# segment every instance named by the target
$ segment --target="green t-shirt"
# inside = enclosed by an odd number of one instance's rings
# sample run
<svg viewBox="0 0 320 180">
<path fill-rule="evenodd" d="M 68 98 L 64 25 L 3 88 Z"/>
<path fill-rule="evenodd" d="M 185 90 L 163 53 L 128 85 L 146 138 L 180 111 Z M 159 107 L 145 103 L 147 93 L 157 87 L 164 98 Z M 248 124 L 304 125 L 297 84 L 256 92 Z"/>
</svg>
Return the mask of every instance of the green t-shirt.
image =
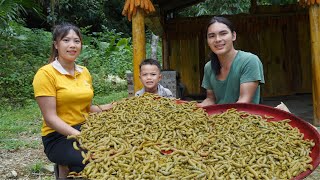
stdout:
<svg viewBox="0 0 320 180">
<path fill-rule="evenodd" d="M 211 61 L 207 62 L 204 68 L 204 75 L 202 83 L 202 87 L 208 90 L 213 90 L 216 98 L 216 104 L 234 103 L 237 102 L 240 94 L 240 84 L 248 82 L 259 81 L 259 85 L 252 100 L 252 103 L 259 104 L 260 100 L 260 84 L 264 84 L 263 66 L 259 58 L 254 54 L 242 51 L 238 51 L 237 55 L 233 61 L 228 75 L 226 79 L 221 81 L 217 79 L 214 71 L 211 66 Z"/>
</svg>

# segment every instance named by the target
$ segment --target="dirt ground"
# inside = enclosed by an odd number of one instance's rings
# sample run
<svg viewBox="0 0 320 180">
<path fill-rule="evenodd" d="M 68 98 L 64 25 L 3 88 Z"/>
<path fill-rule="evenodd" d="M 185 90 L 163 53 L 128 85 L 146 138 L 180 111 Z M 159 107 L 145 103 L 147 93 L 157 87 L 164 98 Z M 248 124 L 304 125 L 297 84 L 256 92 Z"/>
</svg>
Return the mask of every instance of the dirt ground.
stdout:
<svg viewBox="0 0 320 180">
<path fill-rule="evenodd" d="M 6 150 L 0 150 L 0 179 L 54 179 L 54 177 L 52 172 L 45 172 L 42 170 L 38 173 L 32 173 L 32 166 L 40 162 L 43 162 L 44 164 L 51 165 L 51 164 L 47 159 L 44 154 L 42 148 L 36 149 L 26 148 L 28 149 L 20 149 L 12 151 Z"/>
<path fill-rule="evenodd" d="M 55 179 L 53 173 L 53 168 L 49 171 L 42 167 L 49 166 L 53 167 L 53 163 L 48 160 L 43 151 L 43 147 L 41 143 L 41 138 L 36 135 L 27 136 L 23 135 L 19 138 L 26 142 L 35 142 L 35 141 L 39 142 L 38 148 L 22 148 L 14 150 L 7 150 L 0 148 L 0 179 L 17 179 L 30 180 L 35 179 L 48 180 Z M 38 172 L 32 171 L 32 169 L 38 169 Z"/>
</svg>

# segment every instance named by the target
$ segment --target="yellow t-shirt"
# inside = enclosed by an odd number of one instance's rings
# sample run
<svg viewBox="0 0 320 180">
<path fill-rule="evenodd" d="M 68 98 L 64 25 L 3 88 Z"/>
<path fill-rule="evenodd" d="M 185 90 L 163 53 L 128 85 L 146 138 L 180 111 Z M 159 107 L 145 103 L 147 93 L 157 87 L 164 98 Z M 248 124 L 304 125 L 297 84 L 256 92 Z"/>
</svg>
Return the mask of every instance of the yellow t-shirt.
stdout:
<svg viewBox="0 0 320 180">
<path fill-rule="evenodd" d="M 71 126 L 79 124 L 85 121 L 85 116 L 88 116 L 90 109 L 91 102 L 93 97 L 92 79 L 89 72 L 86 67 L 75 65 L 75 76 L 70 75 L 60 64 L 57 60 L 49 64 L 44 66 L 39 69 L 34 78 L 33 83 L 35 97 L 44 96 L 51 96 L 56 97 L 56 107 L 57 115 L 64 121 Z M 41 135 L 45 136 L 50 133 L 56 131 L 45 124 L 44 119 L 41 131 Z"/>
</svg>

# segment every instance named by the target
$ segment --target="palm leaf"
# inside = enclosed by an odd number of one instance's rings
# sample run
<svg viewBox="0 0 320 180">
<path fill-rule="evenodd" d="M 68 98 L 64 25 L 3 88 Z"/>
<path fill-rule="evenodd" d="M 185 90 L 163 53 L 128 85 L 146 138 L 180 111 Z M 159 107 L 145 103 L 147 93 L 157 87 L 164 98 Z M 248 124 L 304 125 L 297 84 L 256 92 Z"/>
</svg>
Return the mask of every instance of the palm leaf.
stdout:
<svg viewBox="0 0 320 180">
<path fill-rule="evenodd" d="M 26 8 L 27 9 L 31 9 L 36 12 L 39 16 L 43 16 L 42 15 L 40 12 L 40 8 L 41 10 L 39 3 L 38 4 L 36 0 L 0 0 L 0 28 L 1 26 L 5 27 L 11 21 L 16 21 L 21 20 L 22 13 L 23 14 L 27 14 Z"/>
</svg>

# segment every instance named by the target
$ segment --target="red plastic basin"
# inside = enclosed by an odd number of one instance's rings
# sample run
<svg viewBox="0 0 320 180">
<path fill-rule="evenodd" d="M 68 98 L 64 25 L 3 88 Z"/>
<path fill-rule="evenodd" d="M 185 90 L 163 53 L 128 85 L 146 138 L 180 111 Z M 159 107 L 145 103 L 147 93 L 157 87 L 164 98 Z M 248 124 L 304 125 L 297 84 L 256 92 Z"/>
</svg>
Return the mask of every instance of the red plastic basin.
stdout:
<svg viewBox="0 0 320 180">
<path fill-rule="evenodd" d="M 316 169 L 320 162 L 320 135 L 316 128 L 307 122 L 296 116 L 292 114 L 272 107 L 264 105 L 251 104 L 245 103 L 237 103 L 233 104 L 228 104 L 214 105 L 203 107 L 209 115 L 214 114 L 219 114 L 226 111 L 231 108 L 235 108 L 239 111 L 244 111 L 249 113 L 258 115 L 265 116 L 265 115 L 275 117 L 268 121 L 279 121 L 285 119 L 289 119 L 292 121 L 288 123 L 293 127 L 297 127 L 300 131 L 300 132 L 304 134 L 304 139 L 311 139 L 316 143 L 312 150 L 310 155 L 312 159 L 311 165 L 313 165 L 314 169 L 303 172 L 292 179 L 295 180 L 300 180 L 311 174 L 313 170 Z"/>
</svg>

